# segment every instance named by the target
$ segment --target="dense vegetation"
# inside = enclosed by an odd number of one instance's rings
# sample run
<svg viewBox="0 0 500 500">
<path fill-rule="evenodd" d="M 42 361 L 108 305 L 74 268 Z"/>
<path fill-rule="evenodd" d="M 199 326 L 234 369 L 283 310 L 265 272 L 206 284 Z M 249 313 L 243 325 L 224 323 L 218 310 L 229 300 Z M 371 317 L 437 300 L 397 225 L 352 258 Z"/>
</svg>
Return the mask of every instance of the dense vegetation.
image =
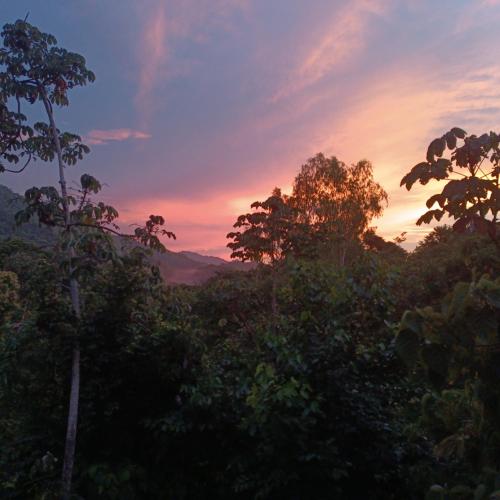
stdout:
<svg viewBox="0 0 500 500">
<path fill-rule="evenodd" d="M 418 164 L 402 181 L 408 187 L 434 179 L 447 182 L 442 193 L 427 202 L 441 207 L 426 214 L 421 222 L 448 215 L 456 220 L 454 227 L 438 226 L 411 253 L 377 235 L 370 222 L 382 213 L 388 195 L 374 180 L 369 161 L 350 166 L 319 153 L 299 170 L 290 197 L 275 188 L 270 197 L 239 217 L 229 237 L 233 257 L 258 263 L 252 270 L 220 274 L 200 286 L 166 286 L 152 260 L 151 251 L 107 236 L 118 232 L 116 210 L 91 199 L 99 193 L 99 181 L 83 174 L 79 192 L 68 194 L 49 187 L 29 189 L 16 217 L 19 224 L 33 218 L 54 229 L 50 246 L 38 238 L 4 238 L 0 243 L 0 498 L 39 499 L 71 498 L 96 499 L 403 499 L 500 499 L 500 259 L 496 214 L 500 207 L 498 137 L 495 133 L 477 137 L 456 128 L 430 144 L 426 162 Z M 9 108 L 13 99 L 49 103 L 48 107 L 67 103 L 67 89 L 93 78 L 82 59 L 54 47 L 56 40 L 21 21 L 4 27 L 0 103 L 0 166 L 5 170 L 27 159 L 53 160 L 63 151 L 62 170 L 87 152 L 79 137 L 39 123 L 29 127 L 26 116 Z M 75 386 L 75 351 L 78 355 L 78 438 L 74 466 L 67 480 L 68 438 L 68 395 Z M 133 238 L 159 250 L 163 219 L 154 215 Z M 460 167 L 466 171 L 458 182 L 452 177 Z M 448 161 L 443 156 L 447 147 L 452 152 Z M 36 57 L 40 64 L 28 69 Z"/>
</svg>

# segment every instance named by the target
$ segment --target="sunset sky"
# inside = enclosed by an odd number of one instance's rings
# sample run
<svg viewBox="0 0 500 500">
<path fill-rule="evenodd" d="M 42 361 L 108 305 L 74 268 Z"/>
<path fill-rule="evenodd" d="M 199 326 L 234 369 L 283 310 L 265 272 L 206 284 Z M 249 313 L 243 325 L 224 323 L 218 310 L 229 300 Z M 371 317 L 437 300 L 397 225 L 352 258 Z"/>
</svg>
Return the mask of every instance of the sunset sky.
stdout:
<svg viewBox="0 0 500 500">
<path fill-rule="evenodd" d="M 389 193 L 389 205 L 382 218 L 373 222 L 383 236 L 391 238 L 406 230 L 410 247 L 430 228 L 417 228 L 413 222 L 425 209 L 425 200 L 437 185 L 417 186 L 409 193 L 398 185 L 402 176 L 416 163 L 424 159 L 426 148 L 431 139 L 457 125 L 474 134 L 500 129 L 500 0 L 7 0 L 0 0 L 0 24 L 24 17 L 44 31 L 53 33 L 63 47 L 83 54 L 98 80 L 91 86 L 72 92 L 70 108 L 56 112 L 61 128 L 83 135 L 93 150 L 86 160 L 70 170 L 73 180 L 88 171 L 106 184 L 103 197 L 119 209 L 123 226 L 144 220 L 151 213 L 162 214 L 179 239 L 168 247 L 227 257 L 225 236 L 238 214 L 248 210 L 251 202 L 265 198 L 276 185 L 287 192 L 301 164 L 320 151 L 351 163 L 366 157 L 374 164 L 375 177 Z M 0 182 L 20 192 L 31 185 L 56 184 L 56 172 L 52 165 L 35 164 L 26 176 L 1 176 Z"/>
</svg>

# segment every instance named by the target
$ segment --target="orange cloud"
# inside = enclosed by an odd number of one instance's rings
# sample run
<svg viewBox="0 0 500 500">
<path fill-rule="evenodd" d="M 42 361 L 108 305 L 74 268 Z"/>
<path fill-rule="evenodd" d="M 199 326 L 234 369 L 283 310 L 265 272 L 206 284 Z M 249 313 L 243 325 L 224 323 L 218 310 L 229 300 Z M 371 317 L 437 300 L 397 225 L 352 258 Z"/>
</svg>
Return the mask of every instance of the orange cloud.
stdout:
<svg viewBox="0 0 500 500">
<path fill-rule="evenodd" d="M 142 140 L 152 137 L 148 134 L 140 131 L 125 128 L 113 129 L 105 130 L 95 129 L 90 131 L 84 138 L 87 143 L 93 145 L 101 145 L 116 141 L 123 141 L 131 139 Z"/>
</svg>

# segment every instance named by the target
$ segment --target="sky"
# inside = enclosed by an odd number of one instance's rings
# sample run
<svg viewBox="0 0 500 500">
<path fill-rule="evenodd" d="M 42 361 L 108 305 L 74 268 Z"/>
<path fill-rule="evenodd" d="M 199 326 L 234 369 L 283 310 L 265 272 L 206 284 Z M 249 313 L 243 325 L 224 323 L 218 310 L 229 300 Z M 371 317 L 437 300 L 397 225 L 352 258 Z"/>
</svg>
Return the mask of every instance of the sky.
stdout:
<svg viewBox="0 0 500 500">
<path fill-rule="evenodd" d="M 406 245 L 411 248 L 430 228 L 415 226 L 415 221 L 426 209 L 424 200 L 441 185 L 415 186 L 409 193 L 398 185 L 403 175 L 424 158 L 428 142 L 456 125 L 475 135 L 498 129 L 500 114 L 500 29 L 500 0 L 140 0 L 0 0 L 0 24 L 26 17 L 43 31 L 53 33 L 64 48 L 83 54 L 97 78 L 95 83 L 70 93 L 70 107 L 56 111 L 59 128 L 80 134 L 93 149 L 89 156 L 67 172 L 74 181 L 83 173 L 95 175 L 105 186 L 101 198 L 119 209 L 122 229 L 145 220 L 151 213 L 162 214 L 179 239 L 166 245 L 173 250 L 187 250 L 227 257 L 226 236 L 238 215 L 247 212 L 252 201 L 265 199 L 276 185 L 288 193 L 300 166 L 319 151 L 350 163 L 366 158 L 374 164 L 374 177 L 389 193 L 389 204 L 381 218 L 372 222 L 382 236 L 390 239 L 407 231 Z M 56 184 L 55 165 L 37 163 L 20 176 L 2 174 L 0 182 L 19 192 L 34 185 Z"/>
</svg>

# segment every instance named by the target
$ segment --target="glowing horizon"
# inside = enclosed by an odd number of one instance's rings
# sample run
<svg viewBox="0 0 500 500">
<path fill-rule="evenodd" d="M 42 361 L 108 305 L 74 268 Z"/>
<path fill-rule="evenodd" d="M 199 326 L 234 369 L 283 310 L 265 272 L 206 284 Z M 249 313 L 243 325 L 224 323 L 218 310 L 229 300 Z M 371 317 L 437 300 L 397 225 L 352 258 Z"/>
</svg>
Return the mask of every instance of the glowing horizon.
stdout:
<svg viewBox="0 0 500 500">
<path fill-rule="evenodd" d="M 431 227 L 415 227 L 415 219 L 426 210 L 425 199 L 440 185 L 416 186 L 409 192 L 399 186 L 400 178 L 423 157 L 431 139 L 457 125 L 472 134 L 498 130 L 500 115 L 500 69 L 493 48 L 500 40 L 496 25 L 500 19 L 500 2 L 495 0 L 444 0 L 437 5 L 430 0 L 316 0 L 312 2 L 281 0 L 147 0 L 139 3 L 129 0 L 67 2 L 20 0 L 2 5 L 2 24 L 29 15 L 29 21 L 55 36 L 64 47 L 83 54 L 98 77 L 96 83 L 71 95 L 71 107 L 57 111 L 60 127 L 81 134 L 93 148 L 87 160 L 69 170 L 74 179 L 87 171 L 109 186 L 102 196 L 120 211 L 122 226 L 144 220 L 151 213 L 162 214 L 179 240 L 166 242 L 168 247 L 227 257 L 226 236 L 238 214 L 249 210 L 250 202 L 265 199 L 276 185 L 287 192 L 302 163 L 319 152 L 335 156 L 349 164 L 367 157 L 374 166 L 374 176 L 389 194 L 389 205 L 382 218 L 372 221 L 381 235 L 390 239 L 406 231 L 408 248 L 415 244 Z M 18 191 L 36 184 L 55 183 L 51 166 L 35 165 L 26 176 L 1 176 L 0 182 Z"/>
</svg>

